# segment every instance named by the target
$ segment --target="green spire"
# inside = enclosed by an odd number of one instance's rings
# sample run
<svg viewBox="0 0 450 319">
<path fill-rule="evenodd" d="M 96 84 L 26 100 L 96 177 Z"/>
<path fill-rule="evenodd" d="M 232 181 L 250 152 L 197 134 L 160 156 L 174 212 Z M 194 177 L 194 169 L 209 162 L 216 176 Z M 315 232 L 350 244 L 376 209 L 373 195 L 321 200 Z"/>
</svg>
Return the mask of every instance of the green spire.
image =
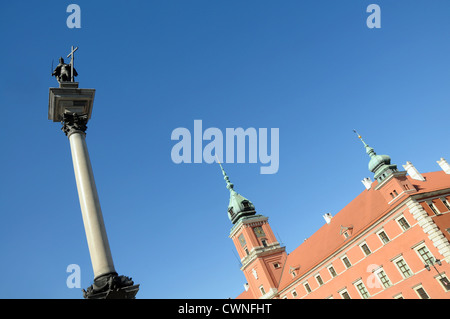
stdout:
<svg viewBox="0 0 450 319">
<path fill-rule="evenodd" d="M 233 188 L 234 186 L 234 184 L 230 182 L 230 180 L 223 168 L 219 160 L 217 158 L 217 161 L 219 164 L 222 171 L 223 177 L 224 175 L 224 179 L 226 182 L 227 186 L 226 186 L 230 191 L 231 192 L 235 192 Z"/>
<path fill-rule="evenodd" d="M 241 195 L 237 193 L 234 189 L 234 184 L 230 182 L 229 178 L 222 166 L 219 160 L 216 158 L 221 168 L 224 179 L 227 185 L 226 187 L 230 192 L 230 199 L 228 207 L 228 216 L 231 222 L 235 224 L 243 217 L 253 215 L 256 213 L 255 208 L 251 201 L 250 201 Z"/>
<path fill-rule="evenodd" d="M 373 148 L 368 145 L 357 132 L 356 130 L 353 130 L 357 135 L 364 145 L 366 152 L 371 158 L 368 165 L 369 170 L 374 173 L 374 178 L 380 182 L 393 173 L 397 171 L 397 166 L 394 164 L 390 165 L 391 159 L 388 155 L 377 155 Z"/>
</svg>

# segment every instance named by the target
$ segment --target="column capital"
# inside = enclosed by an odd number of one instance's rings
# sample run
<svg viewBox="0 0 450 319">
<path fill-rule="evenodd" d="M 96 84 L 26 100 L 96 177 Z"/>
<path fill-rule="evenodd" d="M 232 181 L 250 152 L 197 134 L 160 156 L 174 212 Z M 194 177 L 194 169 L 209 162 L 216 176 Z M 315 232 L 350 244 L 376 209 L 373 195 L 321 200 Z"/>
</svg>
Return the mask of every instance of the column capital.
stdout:
<svg viewBox="0 0 450 319">
<path fill-rule="evenodd" d="M 76 113 L 64 113 L 62 119 L 61 124 L 64 126 L 60 129 L 69 137 L 72 133 L 77 132 L 82 132 L 84 135 L 87 128 L 88 115 L 86 114 L 80 115 Z"/>
</svg>

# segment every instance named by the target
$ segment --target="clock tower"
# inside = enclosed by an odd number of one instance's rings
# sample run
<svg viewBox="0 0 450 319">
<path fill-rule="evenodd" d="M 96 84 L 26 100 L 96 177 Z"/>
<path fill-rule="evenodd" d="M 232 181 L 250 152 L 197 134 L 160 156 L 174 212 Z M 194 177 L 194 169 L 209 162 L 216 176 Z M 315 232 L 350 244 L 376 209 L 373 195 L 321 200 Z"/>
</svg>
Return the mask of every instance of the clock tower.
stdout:
<svg viewBox="0 0 450 319">
<path fill-rule="evenodd" d="M 252 202 L 235 191 L 234 186 L 230 181 L 221 164 L 219 163 L 230 194 L 230 199 L 228 209 L 228 217 L 233 225 L 229 236 L 233 241 L 238 253 L 242 265 L 241 268 L 247 280 L 248 288 L 254 297 L 259 298 L 273 298 L 277 296 L 278 290 L 278 286 L 284 264 L 286 260 L 287 256 L 284 245 L 283 248 L 274 235 L 268 221 L 268 217 L 256 213 L 255 207 Z"/>
</svg>

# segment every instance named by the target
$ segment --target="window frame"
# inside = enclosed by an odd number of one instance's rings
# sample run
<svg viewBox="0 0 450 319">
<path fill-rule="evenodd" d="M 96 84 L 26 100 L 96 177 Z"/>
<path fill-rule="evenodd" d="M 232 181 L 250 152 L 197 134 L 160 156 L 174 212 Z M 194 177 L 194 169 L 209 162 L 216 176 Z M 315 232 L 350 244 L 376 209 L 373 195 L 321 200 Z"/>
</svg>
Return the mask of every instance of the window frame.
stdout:
<svg viewBox="0 0 450 319">
<path fill-rule="evenodd" d="M 391 240 L 384 229 L 382 229 L 376 233 L 378 237 L 382 243 L 384 245 L 385 245 L 391 241 Z M 382 232 L 385 235 L 387 239 L 386 243 L 384 240 L 381 235 Z"/>
<path fill-rule="evenodd" d="M 348 257 L 348 256 L 345 255 L 340 258 L 342 262 L 346 268 L 347 269 L 351 268 L 352 266 L 352 265 Z M 347 263 L 343 260 L 346 259 L 348 261 L 349 265 L 348 267 Z"/>
<path fill-rule="evenodd" d="M 397 223 L 403 232 L 404 232 L 411 228 L 411 226 L 407 220 L 404 215 L 402 215 L 400 216 L 395 219 Z M 403 219 L 407 226 L 405 229 L 404 225 L 399 221 L 401 220 Z"/>
<path fill-rule="evenodd" d="M 353 284 L 355 288 L 358 292 L 362 299 L 369 299 L 371 296 L 367 289 L 367 288 L 364 284 L 363 280 L 361 279 L 359 279 L 359 280 L 353 283 Z M 361 286 L 362 288 L 362 289 L 360 288 Z"/>
<path fill-rule="evenodd" d="M 397 269 L 400 273 L 404 279 L 406 279 L 411 277 L 415 274 L 414 273 L 409 266 L 403 257 L 404 256 L 400 256 L 392 260 L 392 261 Z M 400 262 L 402 261 L 407 268 L 411 275 L 405 276 L 404 272 L 403 272 L 398 264 L 398 262 Z"/>
</svg>

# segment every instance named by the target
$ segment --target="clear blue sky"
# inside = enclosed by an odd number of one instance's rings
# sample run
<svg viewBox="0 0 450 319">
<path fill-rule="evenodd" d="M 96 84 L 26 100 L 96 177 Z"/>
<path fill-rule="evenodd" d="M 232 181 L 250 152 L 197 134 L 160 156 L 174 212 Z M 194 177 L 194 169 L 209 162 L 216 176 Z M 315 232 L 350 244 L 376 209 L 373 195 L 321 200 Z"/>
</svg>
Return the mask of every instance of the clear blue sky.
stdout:
<svg viewBox="0 0 450 319">
<path fill-rule="evenodd" d="M 378 154 L 388 154 L 399 167 L 410 160 L 421 173 L 440 169 L 436 162 L 441 156 L 450 160 L 448 143 L 450 110 L 450 4 L 447 0 L 421 1 L 350 0 L 272 1 L 83 1 L 10 1 L 3 4 L 0 13 L 1 51 L 0 101 L 3 119 L 1 126 L 0 241 L 1 298 L 83 298 L 80 289 L 67 289 L 67 265 L 78 264 L 81 268 L 81 288 L 91 285 L 93 274 L 80 210 L 68 140 L 58 124 L 47 120 L 49 87 L 58 86 L 51 76 L 51 61 L 68 54 L 71 45 L 78 46 L 75 63 L 80 87 L 97 89 L 92 118 L 88 124 L 87 141 L 116 270 L 142 284 L 137 298 L 233 298 L 242 291 L 245 280 L 235 256 L 233 243 L 228 237 L 231 224 L 227 217 L 228 191 L 217 164 L 176 164 L 171 161 L 172 131 L 181 126 L 192 132 L 195 118 L 203 121 L 203 128 L 280 128 L 279 172 L 271 175 L 260 175 L 261 163 L 223 164 L 237 191 L 254 203 L 259 213 L 267 216 L 274 231 L 290 252 L 325 223 L 321 215 L 327 212 L 335 214 L 364 189 L 361 179 L 374 176 L 367 168 L 369 159 L 352 129 L 356 128 Z M 377 3 L 381 9 L 381 29 L 369 29 L 366 25 L 367 5 Z M 68 29 L 66 8 L 72 2 L 81 7 L 81 29 Z"/>
</svg>

